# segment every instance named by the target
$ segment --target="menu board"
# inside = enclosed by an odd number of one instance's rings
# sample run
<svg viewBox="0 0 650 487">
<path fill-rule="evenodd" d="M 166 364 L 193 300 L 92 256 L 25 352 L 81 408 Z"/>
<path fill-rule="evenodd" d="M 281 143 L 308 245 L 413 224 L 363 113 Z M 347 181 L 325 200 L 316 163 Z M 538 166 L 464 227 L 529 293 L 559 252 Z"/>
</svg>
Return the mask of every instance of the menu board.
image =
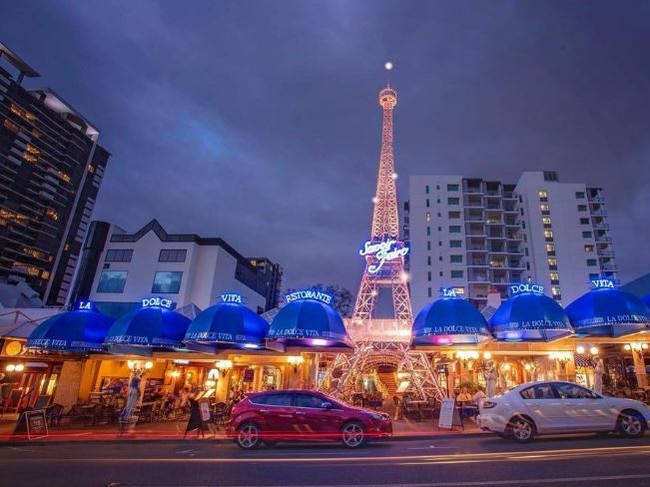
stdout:
<svg viewBox="0 0 650 487">
<path fill-rule="evenodd" d="M 47 437 L 48 433 L 45 410 L 33 410 L 29 411 L 26 411 L 21 414 L 15 428 L 14 435 L 20 435 L 26 432 L 28 439 L 34 439 Z"/>
<path fill-rule="evenodd" d="M 438 428 L 442 428 L 451 429 L 455 426 L 463 426 L 458 409 L 456 406 L 456 402 L 455 399 L 446 399 L 442 401 L 440 411 L 438 424 Z"/>
</svg>

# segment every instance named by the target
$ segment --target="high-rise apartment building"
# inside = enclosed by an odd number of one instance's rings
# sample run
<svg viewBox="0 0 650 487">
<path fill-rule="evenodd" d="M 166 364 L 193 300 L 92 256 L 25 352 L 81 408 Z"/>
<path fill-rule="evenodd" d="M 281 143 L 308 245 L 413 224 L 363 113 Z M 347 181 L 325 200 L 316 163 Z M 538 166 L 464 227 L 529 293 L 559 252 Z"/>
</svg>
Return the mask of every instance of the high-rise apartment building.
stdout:
<svg viewBox="0 0 650 487">
<path fill-rule="evenodd" d="M 453 287 L 480 308 L 486 306 L 488 291 L 497 290 L 505 297 L 510 283 L 531 281 L 543 285 L 549 295 L 566 305 L 588 290 L 589 280 L 601 275 L 617 280 L 617 271 L 602 190 L 579 183 L 559 183 L 556 172 L 524 172 L 516 184 L 457 176 L 415 176 L 410 178 L 410 198 L 405 207 L 405 225 L 411 248 L 409 263 L 411 278 L 411 295 L 415 312 L 437 297 L 440 287 Z"/>
<path fill-rule="evenodd" d="M 0 276 L 22 276 L 41 296 L 46 305 L 60 305 L 65 302 L 110 153 L 97 143 L 99 131 L 70 105 L 50 89 L 29 90 L 21 85 L 25 77 L 35 78 L 40 75 L 0 42 Z"/>
</svg>

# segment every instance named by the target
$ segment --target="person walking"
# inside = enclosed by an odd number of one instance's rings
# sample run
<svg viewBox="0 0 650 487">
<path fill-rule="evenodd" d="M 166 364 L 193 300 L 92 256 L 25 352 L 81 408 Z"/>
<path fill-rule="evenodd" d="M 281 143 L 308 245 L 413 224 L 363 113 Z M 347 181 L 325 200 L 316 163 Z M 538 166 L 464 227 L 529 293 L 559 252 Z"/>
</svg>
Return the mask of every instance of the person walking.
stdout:
<svg viewBox="0 0 650 487">
<path fill-rule="evenodd" d="M 189 431 L 197 430 L 197 438 L 205 438 L 204 427 L 201 415 L 198 401 L 195 399 L 194 394 L 189 394 L 187 400 L 189 404 L 190 408 L 190 414 L 188 422 L 185 433 L 183 438 L 186 438 Z"/>
</svg>

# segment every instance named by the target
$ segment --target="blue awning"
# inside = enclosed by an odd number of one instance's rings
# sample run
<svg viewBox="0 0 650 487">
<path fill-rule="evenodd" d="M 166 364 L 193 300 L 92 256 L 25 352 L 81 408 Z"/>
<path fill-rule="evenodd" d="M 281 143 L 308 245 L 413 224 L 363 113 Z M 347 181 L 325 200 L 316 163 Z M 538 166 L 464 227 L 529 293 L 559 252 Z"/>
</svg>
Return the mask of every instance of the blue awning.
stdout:
<svg viewBox="0 0 650 487">
<path fill-rule="evenodd" d="M 569 318 L 578 336 L 593 336 L 618 337 L 646 330 L 650 324 L 650 309 L 642 300 L 631 294 L 620 289 L 608 287 L 592 289 L 571 303 L 566 309 Z"/>
<path fill-rule="evenodd" d="M 105 344 L 113 349 L 125 350 L 123 347 L 150 348 L 181 348 L 183 339 L 187 330 L 190 320 L 184 316 L 171 310 L 167 307 L 152 305 L 134 310 L 116 321 L 107 333 Z"/>
<path fill-rule="evenodd" d="M 102 351 L 104 341 L 108 331 L 113 323 L 114 319 L 91 310 L 75 310 L 58 314 L 49 318 L 39 325 L 28 337 L 26 347 L 34 349 L 51 351 L 85 353 L 91 351 Z"/>
<path fill-rule="evenodd" d="M 515 295 L 503 302 L 490 319 L 489 323 L 492 334 L 500 341 L 541 341 L 546 342 L 572 335 L 573 331 L 568 318 L 561 306 L 554 300 L 546 295 L 533 292 L 524 292 Z"/>
<path fill-rule="evenodd" d="M 478 344 L 493 339 L 486 320 L 476 307 L 464 299 L 455 297 L 443 297 L 425 306 L 418 314 L 412 326 L 412 346 L 433 345 L 447 346 L 452 345 L 459 345 Z"/>
<path fill-rule="evenodd" d="M 642 298 L 642 300 L 650 309 L 650 293 Z"/>
<path fill-rule="evenodd" d="M 332 307 L 316 299 L 299 299 L 291 302 L 281 309 L 273 320 L 269 328 L 267 337 L 291 346 L 297 346 L 347 348 L 353 347 L 342 319 Z"/>
<path fill-rule="evenodd" d="M 204 310 L 191 322 L 186 332 L 184 340 L 190 349 L 213 352 L 223 348 L 260 349 L 264 347 L 264 341 L 269 328 L 269 323 L 247 307 L 238 303 L 230 303 L 222 302 Z"/>
</svg>

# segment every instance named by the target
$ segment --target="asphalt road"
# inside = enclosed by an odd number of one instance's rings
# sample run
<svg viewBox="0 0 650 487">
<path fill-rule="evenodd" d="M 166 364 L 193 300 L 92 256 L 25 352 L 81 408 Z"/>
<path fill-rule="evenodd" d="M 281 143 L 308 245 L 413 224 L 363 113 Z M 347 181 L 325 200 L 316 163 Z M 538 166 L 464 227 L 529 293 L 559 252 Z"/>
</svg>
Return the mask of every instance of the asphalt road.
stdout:
<svg viewBox="0 0 650 487">
<path fill-rule="evenodd" d="M 629 487 L 650 485 L 650 436 L 637 440 L 583 436 L 579 437 L 543 438 L 523 446 L 491 437 L 377 442 L 361 450 L 350 451 L 335 445 L 280 445 L 251 452 L 239 450 L 234 444 L 192 440 L 168 442 L 120 443 L 29 444 L 0 447 L 0 485 L 5 486 L 148 486 L 335 486 L 339 487 L 381 485 L 406 487 L 443 486 L 621 486 Z"/>
</svg>

